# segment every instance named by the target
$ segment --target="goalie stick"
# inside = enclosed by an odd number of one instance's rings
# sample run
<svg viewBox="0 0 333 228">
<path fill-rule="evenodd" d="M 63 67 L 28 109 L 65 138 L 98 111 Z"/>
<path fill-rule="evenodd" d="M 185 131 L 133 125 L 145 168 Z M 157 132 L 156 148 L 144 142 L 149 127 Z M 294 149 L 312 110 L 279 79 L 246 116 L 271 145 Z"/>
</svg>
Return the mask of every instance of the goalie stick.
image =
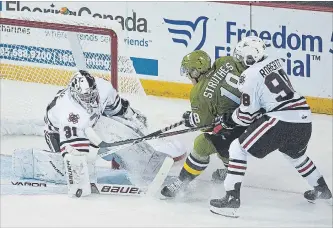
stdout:
<svg viewBox="0 0 333 228">
<path fill-rule="evenodd" d="M 179 126 L 183 125 L 185 122 L 186 121 L 182 120 L 178 122 L 177 122 L 166 127 L 156 131 L 152 133 L 145 136 L 146 137 L 150 137 L 158 135 L 170 130 Z"/>
<path fill-rule="evenodd" d="M 1 188 L 6 188 L 12 187 L 12 193 L 15 193 L 15 189 L 19 189 L 26 194 L 33 194 L 34 192 L 47 193 L 47 194 L 51 193 L 58 194 L 67 194 L 68 190 L 67 185 L 41 181 L 28 179 L 29 180 L 23 180 L 1 180 Z M 91 184 L 92 192 L 96 194 L 111 195 L 141 195 L 146 193 L 146 189 L 138 187 L 139 186 L 129 185 L 105 184 Z"/>
<path fill-rule="evenodd" d="M 96 138 L 96 134 L 93 129 L 89 128 L 86 130 L 86 134 L 91 141 L 100 148 L 106 148 L 124 145 L 129 144 L 136 144 L 145 141 L 155 139 L 168 137 L 177 135 L 196 131 L 209 128 L 213 126 L 211 124 L 203 126 L 185 129 L 177 131 L 168 132 L 157 135 L 150 136 L 148 135 L 140 138 L 130 139 L 114 142 L 110 143 L 100 140 L 97 136 Z"/>
<path fill-rule="evenodd" d="M 146 136 L 139 138 L 133 139 L 129 139 L 121 141 L 110 143 L 108 143 L 103 141 L 97 146 L 100 148 L 97 153 L 100 157 L 104 157 L 112 154 L 117 152 L 118 151 L 144 141 L 173 136 L 183 134 L 200 130 L 205 129 L 209 127 L 211 127 L 211 125 L 205 125 L 205 126 L 186 129 L 181 130 L 177 131 L 173 131 L 164 133 L 154 136 L 150 136 L 150 137 Z M 111 149 L 111 147 L 120 147 L 115 149 Z M 122 145 L 126 145 L 125 147 L 121 147 Z M 88 137 L 91 139 L 91 136 Z"/>
</svg>

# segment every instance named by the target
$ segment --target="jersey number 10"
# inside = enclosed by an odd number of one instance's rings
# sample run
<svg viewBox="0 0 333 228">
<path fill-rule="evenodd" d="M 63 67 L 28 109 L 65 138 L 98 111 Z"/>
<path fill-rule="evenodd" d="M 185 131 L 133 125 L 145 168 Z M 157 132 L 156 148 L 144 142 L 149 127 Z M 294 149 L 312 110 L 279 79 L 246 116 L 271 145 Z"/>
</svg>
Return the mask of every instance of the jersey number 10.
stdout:
<svg viewBox="0 0 333 228">
<path fill-rule="evenodd" d="M 238 91 L 238 79 L 239 77 L 229 72 L 226 76 L 225 81 L 228 85 Z M 220 87 L 221 96 L 224 96 L 228 98 L 238 104 L 240 104 L 240 98 L 234 94 L 230 92 L 222 86 L 223 87 Z"/>
</svg>

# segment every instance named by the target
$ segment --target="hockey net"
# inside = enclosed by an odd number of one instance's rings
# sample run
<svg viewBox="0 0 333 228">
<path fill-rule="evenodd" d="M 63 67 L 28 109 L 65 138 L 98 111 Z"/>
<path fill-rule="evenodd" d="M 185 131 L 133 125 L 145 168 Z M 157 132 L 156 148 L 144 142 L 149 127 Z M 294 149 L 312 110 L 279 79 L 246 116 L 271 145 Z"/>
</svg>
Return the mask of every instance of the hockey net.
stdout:
<svg viewBox="0 0 333 228">
<path fill-rule="evenodd" d="M 57 91 L 67 85 L 73 73 L 79 69 L 88 70 L 92 75 L 105 78 L 121 93 L 134 94 L 140 96 L 146 95 L 143 88 L 135 73 L 132 62 L 128 56 L 122 42 L 121 33 L 121 27 L 119 23 L 93 18 L 72 17 L 68 15 L 48 15 L 36 13 L 19 13 L 1 12 L 0 17 L 1 34 L 0 39 L 0 70 L 1 92 L 1 135 L 16 134 L 26 134 L 41 135 L 40 129 L 36 131 L 36 126 L 43 126 L 43 117 L 47 103 L 51 101 Z"/>
</svg>

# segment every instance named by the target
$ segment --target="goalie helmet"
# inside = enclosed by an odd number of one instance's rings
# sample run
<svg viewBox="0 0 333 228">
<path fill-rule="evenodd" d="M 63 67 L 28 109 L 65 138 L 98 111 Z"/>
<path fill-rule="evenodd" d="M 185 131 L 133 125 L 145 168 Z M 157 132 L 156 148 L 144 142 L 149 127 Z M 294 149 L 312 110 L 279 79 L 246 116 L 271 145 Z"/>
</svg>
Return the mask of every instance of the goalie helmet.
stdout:
<svg viewBox="0 0 333 228">
<path fill-rule="evenodd" d="M 266 46 L 262 39 L 258 37 L 254 36 L 250 36 L 243 38 L 236 46 L 234 50 L 233 55 L 234 60 L 243 63 L 243 65 L 247 66 L 247 67 L 252 65 L 258 62 L 264 58 L 265 54 Z"/>
<path fill-rule="evenodd" d="M 81 70 L 80 71 L 75 73 L 72 78 L 69 84 L 69 90 L 72 97 L 75 101 L 79 103 L 82 107 L 88 111 L 88 113 L 92 113 L 94 109 L 98 107 L 99 105 L 99 95 L 94 77 L 90 75 L 87 71 Z"/>
<path fill-rule="evenodd" d="M 194 79 L 197 81 L 201 75 L 207 72 L 211 69 L 211 59 L 207 53 L 201 50 L 197 50 L 190 53 L 183 57 L 183 59 L 181 63 L 181 67 L 180 72 L 182 76 L 186 76 L 190 79 Z"/>
</svg>

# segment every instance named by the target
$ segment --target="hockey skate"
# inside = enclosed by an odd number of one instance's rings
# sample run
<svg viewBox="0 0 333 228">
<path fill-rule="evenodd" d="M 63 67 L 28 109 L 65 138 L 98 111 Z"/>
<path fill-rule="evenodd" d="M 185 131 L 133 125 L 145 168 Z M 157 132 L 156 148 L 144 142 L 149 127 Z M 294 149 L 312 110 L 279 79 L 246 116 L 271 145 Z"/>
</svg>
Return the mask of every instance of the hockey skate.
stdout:
<svg viewBox="0 0 333 228">
<path fill-rule="evenodd" d="M 318 179 L 318 186 L 316 186 L 315 185 L 314 190 L 309 190 L 304 193 L 304 197 L 311 203 L 316 203 L 314 202 L 318 199 L 322 199 L 329 200 L 329 202 L 332 206 L 332 194 L 325 181 L 323 177 L 322 177 Z"/>
<path fill-rule="evenodd" d="M 176 197 L 177 193 L 183 189 L 186 184 L 178 178 L 175 181 L 168 185 L 164 187 L 163 188 L 161 191 L 162 196 L 164 196 L 166 198 L 172 198 Z"/>
<path fill-rule="evenodd" d="M 235 184 L 235 190 L 227 191 L 225 197 L 220 199 L 212 199 L 210 202 L 211 208 L 210 206 L 210 211 L 215 214 L 217 214 L 228 217 L 238 218 L 239 216 L 237 213 L 237 211 L 240 206 L 240 183 L 236 183 L 238 184 Z"/>
<path fill-rule="evenodd" d="M 223 169 L 218 169 L 212 173 L 212 181 L 215 183 L 220 183 L 224 182 L 225 179 L 227 174 L 227 169 L 225 168 Z"/>
</svg>

